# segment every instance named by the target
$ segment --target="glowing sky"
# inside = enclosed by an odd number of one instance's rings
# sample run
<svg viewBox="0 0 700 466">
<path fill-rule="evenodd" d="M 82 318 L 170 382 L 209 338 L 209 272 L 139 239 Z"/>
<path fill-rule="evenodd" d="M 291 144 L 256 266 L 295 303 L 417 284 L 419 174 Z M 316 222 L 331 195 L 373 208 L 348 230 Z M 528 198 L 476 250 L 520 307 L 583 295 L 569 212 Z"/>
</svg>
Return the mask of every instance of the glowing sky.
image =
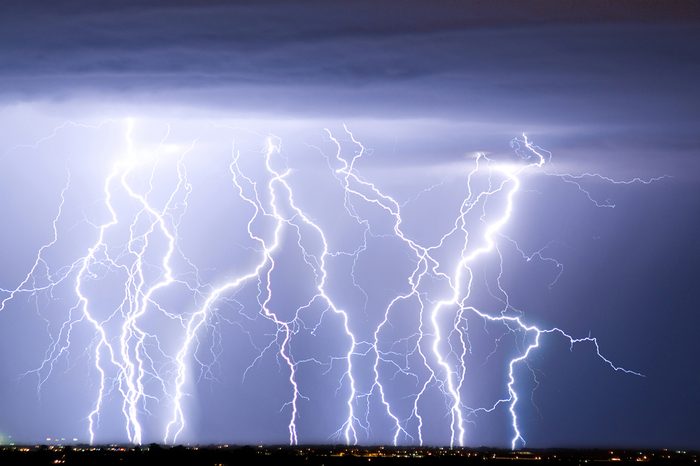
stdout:
<svg viewBox="0 0 700 466">
<path fill-rule="evenodd" d="M 627 446 L 700 448 L 697 284 L 700 250 L 696 223 L 700 208 L 699 157 L 700 10 L 692 2 L 597 2 L 564 6 L 557 2 L 401 2 L 155 2 L 140 0 L 94 4 L 65 0 L 51 3 L 4 1 L 0 7 L 0 301 L 0 441 L 37 442 L 50 438 L 101 442 L 360 443 L 521 446 Z"/>
</svg>

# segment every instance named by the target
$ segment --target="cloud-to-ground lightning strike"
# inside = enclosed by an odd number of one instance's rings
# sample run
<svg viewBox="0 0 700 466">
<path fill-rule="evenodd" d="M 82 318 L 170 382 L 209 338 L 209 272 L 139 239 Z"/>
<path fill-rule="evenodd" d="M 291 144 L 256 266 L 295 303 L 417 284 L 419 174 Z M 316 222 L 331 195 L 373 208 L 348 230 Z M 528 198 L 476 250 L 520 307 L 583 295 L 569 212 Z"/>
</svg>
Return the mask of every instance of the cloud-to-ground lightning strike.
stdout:
<svg viewBox="0 0 700 466">
<path fill-rule="evenodd" d="M 100 441 L 101 422 L 108 405 L 118 403 L 125 437 L 135 445 L 154 438 L 169 444 L 179 442 L 188 427 L 186 402 L 197 364 L 203 364 L 197 355 L 206 332 L 215 331 L 213 320 L 219 305 L 249 288 L 258 290 L 252 305 L 258 317 L 276 329 L 244 372 L 244 378 L 272 350 L 290 391 L 279 409 L 286 414 L 289 444 L 305 442 L 298 425 L 308 399 L 298 370 L 306 363 L 325 368 L 326 377 L 338 363 L 344 366 L 336 383 L 338 431 L 327 433 L 349 444 L 369 442 L 373 423 L 381 418 L 390 423 L 392 443 L 422 443 L 430 427 L 423 401 L 435 393 L 444 400 L 447 436 L 442 442 L 451 446 L 468 444 L 466 425 L 478 417 L 505 408 L 510 418 L 511 446 L 514 450 L 526 444 L 517 410 L 521 397 L 516 373 L 547 336 L 562 338 L 571 345 L 587 344 L 593 348 L 593 355 L 614 371 L 642 377 L 641 373 L 619 366 L 604 355 L 595 336 L 576 337 L 558 327 L 542 328 L 529 321 L 525 312 L 514 307 L 502 281 L 505 251 L 513 250 L 521 261 L 539 260 L 555 268 L 554 286 L 563 272 L 563 265 L 545 252 L 549 245 L 528 253 L 504 230 L 517 206 L 517 195 L 529 172 L 541 172 L 573 185 L 597 207 L 615 207 L 611 201 L 600 201 L 581 183 L 588 178 L 613 184 L 650 183 L 665 178 L 618 180 L 596 173 L 567 174 L 543 172 L 552 155 L 531 142 L 524 134 L 511 142 L 518 159 L 505 163 L 479 152 L 464 174 L 464 195 L 448 229 L 424 245 L 405 228 L 407 202 L 401 202 L 358 172 L 367 149 L 346 126 L 341 137 L 326 129 L 325 135 L 335 154 L 319 149 L 343 199 L 341 211 L 361 230 L 360 241 L 351 248 L 338 248 L 334 234 L 299 202 L 295 182 L 305 174 L 288 169 L 279 139 L 269 136 L 264 150 L 245 160 L 235 145 L 228 163 L 229 195 L 240 203 L 243 217 L 236 219 L 251 257 L 246 263 L 234 264 L 235 273 L 207 283 L 201 279 L 200 268 L 184 252 L 179 228 L 188 218 L 193 185 L 188 178 L 188 163 L 194 163 L 196 143 L 166 151 L 170 128 L 158 145 L 141 148 L 135 135 L 136 121 L 128 118 L 124 123 L 110 121 L 95 127 L 68 122 L 33 144 L 17 146 L 31 151 L 48 143 L 66 128 L 83 130 L 124 125 L 124 148 L 102 182 L 101 220 L 87 220 L 94 237 L 68 264 L 52 265 L 46 255 L 62 241 L 62 221 L 72 187 L 70 171 L 58 198 L 49 241 L 39 248 L 32 265 L 16 287 L 1 288 L 0 313 L 19 306 L 20 296 L 52 295 L 63 286 L 72 289 L 72 303 L 57 330 L 49 330 L 50 343 L 43 360 L 27 374 L 37 375 L 39 392 L 49 382 L 57 362 L 76 347 L 72 337 L 76 328 L 87 326 L 94 335 L 88 346 L 96 384 L 86 389 L 93 398 L 92 409 L 86 414 L 86 437 L 91 443 Z M 477 318 L 485 325 L 497 324 L 522 343 L 506 365 L 507 379 L 487 406 L 467 406 L 462 397 L 469 380 L 469 355 L 472 345 L 468 320 Z M 397 241 L 410 257 L 412 266 L 396 272 L 406 284 L 381 306 L 376 306 L 358 276 L 362 259 L 371 252 L 373 242 L 389 237 Z M 285 260 L 285 237 L 290 236 L 313 280 L 297 287 L 312 290 L 301 306 L 288 310 L 275 297 L 279 286 L 275 281 L 277 266 Z M 313 335 L 321 326 L 334 333 L 344 350 L 319 357 L 298 357 L 294 344 L 304 329 Z M 488 309 L 475 303 L 475 277 L 481 260 L 490 256 L 498 258 L 498 275 L 487 283 L 487 293 L 500 304 Z M 348 276 L 332 277 L 362 295 L 356 306 L 349 305 L 329 287 L 334 262 L 350 259 Z M 417 316 L 413 330 L 398 341 L 386 338 L 403 306 L 412 306 Z M 407 402 L 390 396 L 399 375 L 415 382 Z M 179 328 L 177 335 L 165 335 L 145 322 L 154 314 Z M 109 304 L 95 287 L 116 277 L 116 304 Z M 353 329 L 367 313 L 376 315 L 376 325 L 363 336 Z M 164 297 L 183 290 L 191 299 L 174 304 Z M 155 417 L 161 431 L 150 432 L 143 420 Z M 308 324 L 306 315 L 320 308 L 315 325 Z M 171 167 L 171 180 L 163 180 L 162 167 Z M 346 156 L 345 145 L 352 146 L 352 155 Z M 370 358 L 371 365 L 357 364 Z"/>
</svg>

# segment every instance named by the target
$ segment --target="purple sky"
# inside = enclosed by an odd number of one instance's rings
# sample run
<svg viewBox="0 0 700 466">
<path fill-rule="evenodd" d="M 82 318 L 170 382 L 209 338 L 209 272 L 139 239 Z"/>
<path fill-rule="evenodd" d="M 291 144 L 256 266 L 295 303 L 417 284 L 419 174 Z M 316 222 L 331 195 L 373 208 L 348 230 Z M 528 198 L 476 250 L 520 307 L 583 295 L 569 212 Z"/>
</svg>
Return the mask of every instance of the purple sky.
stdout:
<svg viewBox="0 0 700 466">
<path fill-rule="evenodd" d="M 269 443 L 310 443 L 335 442 L 433 444 L 463 444 L 509 446 L 514 436 L 507 368 L 535 339 L 515 323 L 491 322 L 471 311 L 518 318 L 541 329 L 560 328 L 575 338 L 596 337 L 603 357 L 644 377 L 613 370 L 589 341 L 570 346 L 563 335 L 542 334 L 539 348 L 515 367 L 517 425 L 527 446 L 626 446 L 700 448 L 698 312 L 694 297 L 700 256 L 695 218 L 700 214 L 699 146 L 700 8 L 691 1 L 551 2 L 267 2 L 83 2 L 63 0 L 51 3 L 6 1 L 0 7 L 0 200 L 4 213 L 0 243 L 0 300 L 24 281 L 41 247 L 53 239 L 52 222 L 64 196 L 56 243 L 45 249 L 34 274 L 0 311 L 0 365 L 0 442 L 40 442 L 50 438 L 89 441 L 90 414 L 99 398 L 100 368 L 106 370 L 103 402 L 93 420 L 94 441 L 160 441 L 183 425 L 178 442 Z M 370 183 L 401 206 L 400 233 L 422 247 L 433 245 L 451 229 L 469 192 L 495 192 L 475 201 L 461 228 L 433 252 L 441 268 L 426 273 L 415 296 L 384 312 L 393 299 L 410 291 L 409 278 L 421 260 L 396 231 L 395 208 L 381 209 L 378 194 L 358 180 Z M 284 220 L 267 293 L 269 261 L 249 281 L 207 303 L 215 288 L 253 269 L 275 237 L 275 204 Z M 521 183 L 508 220 L 493 237 L 496 245 L 457 276 L 459 259 L 488 244 L 489 227 L 508 211 L 509 173 Z M 148 288 L 169 276 L 163 265 L 169 235 L 175 231 L 174 282 L 154 292 L 125 340 L 120 338 Z M 129 405 L 131 375 L 110 359 L 107 347 L 116 348 L 116 362 L 147 357 L 140 398 Z M 109 187 L 119 224 L 109 225 L 86 270 L 80 268 L 110 217 L 103 186 L 112 169 L 126 176 Z M 462 305 L 441 310 L 434 329 L 431 312 L 471 275 L 473 291 Z M 325 234 L 327 281 L 320 280 L 321 236 L 289 203 L 283 181 L 288 182 L 298 208 Z M 360 153 L 356 166 L 355 192 L 344 193 L 343 165 Z M 204 305 L 206 320 L 179 361 L 188 328 Z M 552 156 L 543 167 L 530 166 L 537 158 L 522 142 L 522 133 Z M 105 345 L 81 306 L 76 280 L 106 335 Z M 162 225 L 141 205 L 137 193 L 165 217 Z M 265 167 L 266 139 L 281 144 Z M 480 152 L 493 162 L 480 168 L 467 184 Z M 321 283 L 328 294 L 305 307 Z M 64 281 L 46 289 L 46 270 Z M 177 399 L 179 369 L 185 369 L 181 401 Z M 132 280 L 140 256 L 143 286 Z M 273 181 L 272 197 L 266 184 L 289 167 L 289 176 Z M 267 211 L 254 220 L 254 204 Z M 299 387 L 294 410 L 292 379 Z M 617 182 L 660 177 L 656 182 Z M 593 172 L 611 178 L 576 177 Z M 520 137 L 520 153 L 509 143 Z M 241 153 L 232 173 L 232 154 Z"/>
</svg>

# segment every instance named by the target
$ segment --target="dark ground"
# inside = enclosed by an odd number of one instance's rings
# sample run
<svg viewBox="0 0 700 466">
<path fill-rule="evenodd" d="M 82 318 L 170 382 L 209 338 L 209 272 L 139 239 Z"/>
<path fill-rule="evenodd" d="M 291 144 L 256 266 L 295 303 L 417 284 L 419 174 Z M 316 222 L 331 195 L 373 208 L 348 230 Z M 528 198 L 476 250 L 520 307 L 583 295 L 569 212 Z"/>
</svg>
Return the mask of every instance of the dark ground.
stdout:
<svg viewBox="0 0 700 466">
<path fill-rule="evenodd" d="M 583 464 L 604 462 L 619 463 L 640 463 L 687 465 L 696 464 L 700 458 L 700 452 L 661 450 L 541 450 L 519 451 L 480 449 L 360 447 L 231 447 L 227 446 L 177 447 L 166 447 L 155 445 L 137 447 L 114 445 L 96 447 L 84 446 L 41 446 L 10 446 L 0 447 L 0 465 L 28 464 L 45 465 L 63 464 L 68 465 L 102 465 L 135 464 L 165 465 L 169 464 L 196 465 L 306 465 L 355 465 L 359 464 L 402 465 L 446 465 L 487 464 L 492 465 L 535 462 L 541 464 Z"/>
</svg>

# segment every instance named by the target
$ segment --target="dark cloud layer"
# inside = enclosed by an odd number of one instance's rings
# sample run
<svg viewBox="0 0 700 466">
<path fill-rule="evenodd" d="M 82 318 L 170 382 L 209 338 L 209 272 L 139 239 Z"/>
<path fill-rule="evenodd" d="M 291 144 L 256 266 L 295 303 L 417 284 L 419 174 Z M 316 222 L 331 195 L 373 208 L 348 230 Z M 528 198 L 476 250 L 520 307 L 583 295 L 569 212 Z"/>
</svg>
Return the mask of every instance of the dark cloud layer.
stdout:
<svg viewBox="0 0 700 466">
<path fill-rule="evenodd" d="M 675 96 L 691 89 L 700 64 L 698 47 L 700 7 L 690 2 L 561 2 L 541 1 L 523 5 L 510 1 L 488 2 L 294 2 L 168 2 L 131 1 L 88 4 L 81 2 L 58 2 L 42 6 L 25 2 L 4 2 L 0 14 L 0 56 L 4 94 L 20 93 L 25 96 L 73 93 L 82 90 L 170 90 L 231 89 L 242 86 L 293 88 L 310 95 L 318 86 L 372 96 L 371 90 L 386 94 L 391 105 L 414 93 L 405 106 L 416 110 L 438 105 L 443 109 L 472 104 L 484 110 L 496 93 L 518 99 L 523 92 L 540 99 L 562 99 L 573 94 L 628 100 L 650 94 L 651 89 Z M 690 112 L 677 97 L 675 104 L 683 111 Z M 321 92 L 321 100 L 337 103 Z"/>
<path fill-rule="evenodd" d="M 86 97 L 93 100 L 117 99 L 121 102 L 187 105 L 243 114 L 354 118 L 431 118 L 470 121 L 529 131 L 567 132 L 584 147 L 600 146 L 601 138 L 640 153 L 672 150 L 676 175 L 693 171 L 700 113 L 694 97 L 700 76 L 700 4 L 688 1 L 557 2 L 544 0 L 526 3 L 504 0 L 493 2 L 366 2 L 161 2 L 137 0 L 122 2 L 3 2 L 0 10 L 0 100 L 9 101 Z"/>
</svg>

